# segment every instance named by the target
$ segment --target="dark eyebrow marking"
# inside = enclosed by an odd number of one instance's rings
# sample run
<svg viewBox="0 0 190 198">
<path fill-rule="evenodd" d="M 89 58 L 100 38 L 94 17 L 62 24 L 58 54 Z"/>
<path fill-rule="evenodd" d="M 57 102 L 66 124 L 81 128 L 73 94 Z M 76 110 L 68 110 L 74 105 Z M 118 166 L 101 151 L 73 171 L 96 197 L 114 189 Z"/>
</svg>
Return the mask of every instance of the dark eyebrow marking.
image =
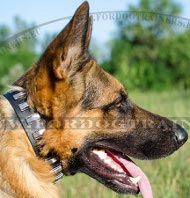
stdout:
<svg viewBox="0 0 190 198">
<path fill-rule="evenodd" d="M 107 111 L 116 104 L 122 100 L 122 97 L 121 96 L 114 101 L 113 102 L 103 106 L 102 108 L 101 106 L 102 110 Z"/>
<path fill-rule="evenodd" d="M 120 97 L 119 97 L 114 101 L 108 104 L 101 107 L 103 111 L 107 111 L 111 108 L 118 103 L 122 101 L 125 101 L 126 100 L 128 96 L 126 95 L 124 91 L 120 90 Z"/>
</svg>

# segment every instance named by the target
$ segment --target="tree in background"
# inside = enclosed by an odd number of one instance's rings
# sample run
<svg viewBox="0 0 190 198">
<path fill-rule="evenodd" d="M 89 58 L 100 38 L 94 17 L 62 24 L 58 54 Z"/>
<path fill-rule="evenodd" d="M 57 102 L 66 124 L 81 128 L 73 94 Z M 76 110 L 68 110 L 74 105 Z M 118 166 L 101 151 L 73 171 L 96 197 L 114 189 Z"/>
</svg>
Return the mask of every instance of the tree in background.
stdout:
<svg viewBox="0 0 190 198">
<path fill-rule="evenodd" d="M 105 49 L 99 47 L 99 43 L 93 40 L 91 43 L 91 49 L 92 53 L 105 69 L 116 77 L 129 89 L 147 90 L 152 89 L 156 90 L 171 89 L 176 86 L 186 89 L 190 88 L 190 29 L 190 23 L 184 28 L 183 21 L 175 17 L 180 15 L 181 11 L 180 5 L 171 0 L 149 1 L 151 0 L 140 0 L 137 5 L 129 7 L 129 12 L 125 12 L 125 17 L 117 22 L 117 36 L 109 41 L 110 46 Z M 35 26 L 31 23 L 27 23 L 19 17 L 14 17 L 14 29 L 10 28 L 5 25 L 0 25 L 0 92 L 22 75 L 27 68 L 31 66 L 39 56 L 40 50 L 44 51 L 47 46 L 55 36 L 55 34 L 45 34 L 42 40 L 38 41 L 38 32 L 34 32 L 30 28 Z M 23 34 L 18 34 L 11 38 L 9 36 L 14 34 L 20 32 Z M 110 56 L 107 51 L 110 48 Z"/>
<path fill-rule="evenodd" d="M 38 56 L 36 51 L 37 39 L 35 36 L 35 32 L 31 30 L 16 36 L 12 37 L 9 36 L 15 34 L 15 32 L 21 32 L 28 29 L 29 28 L 34 26 L 34 24 L 27 24 L 25 21 L 18 17 L 14 17 L 14 29 L 10 29 L 9 27 L 5 25 L 1 25 L 0 28 L 0 92 L 2 92 L 9 85 L 13 83 L 18 77 L 22 75 L 27 68 L 31 65 Z"/>
<path fill-rule="evenodd" d="M 160 90 L 173 87 L 175 85 L 185 88 L 190 87 L 190 52 L 189 54 L 190 46 L 190 31 L 184 28 L 181 20 L 173 16 L 179 16 L 181 9 L 178 4 L 171 0 L 149 1 L 151 0 L 140 0 L 137 6 L 129 6 L 129 11 L 126 18 L 117 22 L 118 31 L 117 36 L 111 43 L 111 48 L 110 59 L 103 63 L 103 67 L 116 76 L 120 80 L 130 89 L 139 89 L 144 90 L 153 89 Z M 162 15 L 158 13 L 168 14 L 166 15 Z"/>
</svg>

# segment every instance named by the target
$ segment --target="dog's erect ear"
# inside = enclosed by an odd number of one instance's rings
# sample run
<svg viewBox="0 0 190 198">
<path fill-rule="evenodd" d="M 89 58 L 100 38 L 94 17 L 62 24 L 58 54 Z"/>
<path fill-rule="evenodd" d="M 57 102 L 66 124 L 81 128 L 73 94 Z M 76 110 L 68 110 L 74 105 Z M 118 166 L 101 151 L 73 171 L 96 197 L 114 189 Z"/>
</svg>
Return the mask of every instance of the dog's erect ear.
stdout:
<svg viewBox="0 0 190 198">
<path fill-rule="evenodd" d="M 82 65 L 89 57 L 88 49 L 90 41 L 92 28 L 92 17 L 89 17 L 89 6 L 87 2 L 84 2 L 77 10 L 71 20 L 63 30 L 48 47 L 44 54 L 40 60 L 40 62 L 47 64 L 52 67 L 56 78 L 63 79 L 72 74 L 79 69 Z"/>
</svg>

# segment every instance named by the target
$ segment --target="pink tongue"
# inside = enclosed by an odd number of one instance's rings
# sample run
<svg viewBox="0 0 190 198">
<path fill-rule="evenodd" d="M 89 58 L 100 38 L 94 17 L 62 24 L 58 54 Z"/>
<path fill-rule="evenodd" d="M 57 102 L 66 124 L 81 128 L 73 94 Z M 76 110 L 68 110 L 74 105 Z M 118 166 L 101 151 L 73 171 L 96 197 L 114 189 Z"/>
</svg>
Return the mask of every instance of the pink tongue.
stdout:
<svg viewBox="0 0 190 198">
<path fill-rule="evenodd" d="M 131 174 L 132 177 L 136 177 L 140 176 L 141 178 L 139 182 L 138 183 L 140 190 L 144 198 L 153 198 L 151 187 L 148 179 L 142 170 L 132 162 L 122 158 L 118 156 L 115 156 L 117 159 L 119 161 L 125 166 L 127 171 Z"/>
</svg>

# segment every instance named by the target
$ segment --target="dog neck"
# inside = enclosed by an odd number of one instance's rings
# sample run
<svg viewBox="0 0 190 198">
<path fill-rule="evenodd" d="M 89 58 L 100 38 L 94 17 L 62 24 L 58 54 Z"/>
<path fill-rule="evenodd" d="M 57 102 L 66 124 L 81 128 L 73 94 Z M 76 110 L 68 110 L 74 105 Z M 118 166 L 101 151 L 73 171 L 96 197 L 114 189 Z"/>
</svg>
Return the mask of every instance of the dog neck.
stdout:
<svg viewBox="0 0 190 198">
<path fill-rule="evenodd" d="M 56 182 L 63 177 L 63 172 L 61 164 L 58 156 L 54 153 L 53 152 L 49 153 L 46 157 L 42 157 L 40 153 L 41 153 L 41 149 L 42 147 L 39 143 L 40 140 L 45 130 L 45 120 L 42 119 L 39 113 L 30 108 L 27 102 L 27 94 L 26 90 L 15 90 L 13 89 L 6 93 L 4 96 L 9 102 L 14 110 L 21 124 L 24 129 L 27 136 L 32 146 L 34 151 L 37 156 L 44 159 L 52 168 L 51 173 L 55 175 L 55 179 L 54 182 Z"/>
</svg>

